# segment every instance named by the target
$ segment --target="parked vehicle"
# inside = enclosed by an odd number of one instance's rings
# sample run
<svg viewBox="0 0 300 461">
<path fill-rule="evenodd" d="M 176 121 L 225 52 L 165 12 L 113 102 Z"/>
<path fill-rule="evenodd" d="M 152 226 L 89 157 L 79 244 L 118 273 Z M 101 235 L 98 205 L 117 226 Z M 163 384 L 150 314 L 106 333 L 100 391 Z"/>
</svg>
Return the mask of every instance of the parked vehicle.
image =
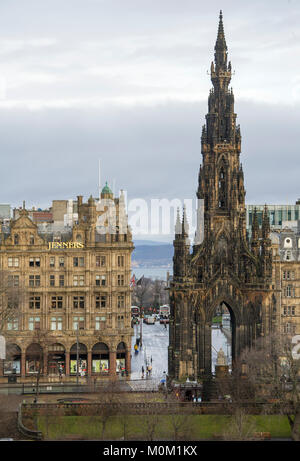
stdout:
<svg viewBox="0 0 300 461">
<path fill-rule="evenodd" d="M 163 318 L 169 317 L 170 313 L 170 306 L 167 304 L 163 305 L 159 307 L 159 312 L 160 318 L 165 317 Z"/>
<path fill-rule="evenodd" d="M 132 317 L 139 317 L 140 313 L 140 308 L 136 306 L 131 306 L 131 313 Z"/>
<path fill-rule="evenodd" d="M 145 316 L 144 321 L 144 323 L 149 324 L 155 324 L 155 320 L 154 316 Z"/>
</svg>

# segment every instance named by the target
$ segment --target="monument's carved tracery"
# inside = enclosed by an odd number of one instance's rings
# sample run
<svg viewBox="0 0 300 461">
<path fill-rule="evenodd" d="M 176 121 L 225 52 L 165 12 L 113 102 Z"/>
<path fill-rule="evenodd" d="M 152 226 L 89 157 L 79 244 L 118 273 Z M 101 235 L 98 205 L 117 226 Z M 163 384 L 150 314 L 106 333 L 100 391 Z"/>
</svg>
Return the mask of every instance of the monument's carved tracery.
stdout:
<svg viewBox="0 0 300 461">
<path fill-rule="evenodd" d="M 184 211 L 182 220 L 177 216 L 174 245 L 173 272 L 173 280 L 170 285 L 171 318 L 170 322 L 169 377 L 176 380 L 187 377 L 196 379 L 211 373 L 211 322 L 216 306 L 225 303 L 231 313 L 232 333 L 232 357 L 234 361 L 245 346 L 251 346 L 257 337 L 268 334 L 275 328 L 279 311 L 277 307 L 279 294 L 272 285 L 272 256 L 268 214 L 265 208 L 261 232 L 255 215 L 253 220 L 251 242 L 247 240 L 246 231 L 245 192 L 243 170 L 240 162 L 241 142 L 240 126 L 236 124 L 236 115 L 234 111 L 234 95 L 229 85 L 232 73 L 231 63 L 227 61 L 227 50 L 221 11 L 215 50 L 214 61 L 211 65 L 210 75 L 213 86 L 209 93 L 206 123 L 203 127 L 201 140 L 203 161 L 200 167 L 197 195 L 199 202 L 204 203 L 204 227 L 201 238 L 201 221 L 199 212 L 198 226 L 195 241 L 191 251 L 189 242 L 186 216 Z"/>
</svg>

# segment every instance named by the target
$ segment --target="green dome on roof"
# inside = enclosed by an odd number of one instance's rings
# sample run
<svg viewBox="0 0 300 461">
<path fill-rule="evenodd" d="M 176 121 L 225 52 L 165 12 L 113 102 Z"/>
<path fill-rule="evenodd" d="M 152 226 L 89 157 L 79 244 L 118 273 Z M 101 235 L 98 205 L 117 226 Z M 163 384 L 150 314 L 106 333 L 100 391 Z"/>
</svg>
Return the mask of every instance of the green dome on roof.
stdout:
<svg viewBox="0 0 300 461">
<path fill-rule="evenodd" d="M 101 193 L 104 194 L 112 194 L 112 192 L 107 183 L 107 182 L 106 180 L 105 186 L 103 188 Z"/>
</svg>

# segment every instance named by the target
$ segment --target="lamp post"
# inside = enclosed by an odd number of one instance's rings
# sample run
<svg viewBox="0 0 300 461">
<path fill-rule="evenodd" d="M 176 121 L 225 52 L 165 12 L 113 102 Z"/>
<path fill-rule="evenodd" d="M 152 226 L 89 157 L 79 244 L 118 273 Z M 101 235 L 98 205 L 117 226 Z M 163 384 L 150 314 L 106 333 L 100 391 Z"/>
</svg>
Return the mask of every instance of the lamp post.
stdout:
<svg viewBox="0 0 300 461">
<path fill-rule="evenodd" d="M 142 309 L 143 309 L 141 306 L 140 311 L 140 345 L 142 348 L 142 325 L 143 321 L 142 314 Z"/>
<path fill-rule="evenodd" d="M 76 346 L 76 379 L 77 387 L 78 389 L 79 379 L 79 320 L 77 323 Z"/>
</svg>

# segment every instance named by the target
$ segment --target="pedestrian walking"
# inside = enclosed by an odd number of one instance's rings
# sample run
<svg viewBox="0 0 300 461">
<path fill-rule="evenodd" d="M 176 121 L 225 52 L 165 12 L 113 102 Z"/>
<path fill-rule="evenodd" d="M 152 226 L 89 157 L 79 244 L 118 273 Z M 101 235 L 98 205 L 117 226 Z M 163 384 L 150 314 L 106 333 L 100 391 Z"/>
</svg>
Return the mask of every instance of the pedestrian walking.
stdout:
<svg viewBox="0 0 300 461">
<path fill-rule="evenodd" d="M 152 364 L 152 355 L 151 357 L 151 366 Z"/>
</svg>

